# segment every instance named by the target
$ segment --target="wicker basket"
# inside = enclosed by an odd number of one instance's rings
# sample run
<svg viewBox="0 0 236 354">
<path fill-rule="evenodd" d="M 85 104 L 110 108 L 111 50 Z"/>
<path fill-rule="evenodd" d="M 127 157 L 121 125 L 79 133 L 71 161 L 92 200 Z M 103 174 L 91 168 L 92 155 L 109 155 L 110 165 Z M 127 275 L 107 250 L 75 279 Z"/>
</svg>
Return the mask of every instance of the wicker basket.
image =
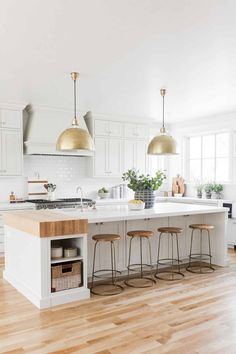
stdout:
<svg viewBox="0 0 236 354">
<path fill-rule="evenodd" d="M 74 288 L 82 286 L 82 280 L 81 273 L 82 265 L 80 261 L 77 262 L 60 264 L 61 265 L 52 266 L 51 269 L 51 292 L 55 292 Z"/>
</svg>

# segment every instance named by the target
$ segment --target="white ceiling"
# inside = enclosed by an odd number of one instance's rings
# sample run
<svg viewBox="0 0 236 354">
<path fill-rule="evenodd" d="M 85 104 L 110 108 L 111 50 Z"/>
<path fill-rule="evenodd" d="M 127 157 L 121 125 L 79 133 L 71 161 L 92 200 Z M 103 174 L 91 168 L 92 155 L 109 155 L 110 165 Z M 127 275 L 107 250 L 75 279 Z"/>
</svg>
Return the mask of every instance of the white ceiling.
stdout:
<svg viewBox="0 0 236 354">
<path fill-rule="evenodd" d="M 79 71 L 81 75 L 78 85 L 79 110 L 91 110 L 98 113 L 146 117 L 151 117 L 161 121 L 161 98 L 158 91 L 163 86 L 167 88 L 166 109 L 168 122 L 176 122 L 201 116 L 236 111 L 235 91 L 236 87 L 236 0 L 230 0 L 6 0 L 0 0 L 0 102 L 24 102 L 55 107 L 70 108 L 72 104 L 72 83 L 69 75 L 70 71 Z"/>
</svg>

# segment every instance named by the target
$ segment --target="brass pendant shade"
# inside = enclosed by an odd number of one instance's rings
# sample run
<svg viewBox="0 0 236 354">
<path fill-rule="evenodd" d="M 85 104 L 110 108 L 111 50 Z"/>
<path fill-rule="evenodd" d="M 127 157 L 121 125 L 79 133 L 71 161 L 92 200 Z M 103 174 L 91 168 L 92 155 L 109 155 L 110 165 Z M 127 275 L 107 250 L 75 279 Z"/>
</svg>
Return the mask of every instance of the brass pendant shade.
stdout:
<svg viewBox="0 0 236 354">
<path fill-rule="evenodd" d="M 160 130 L 160 135 L 155 136 L 151 141 L 149 144 L 147 153 L 150 155 L 175 155 L 177 154 L 176 149 L 176 143 L 175 139 L 166 132 L 164 121 L 164 99 L 166 92 L 165 88 L 160 90 L 161 95 L 163 98 L 163 120 L 162 127 Z"/>
<path fill-rule="evenodd" d="M 57 140 L 56 147 L 57 150 L 63 150 L 67 151 L 76 150 L 85 150 L 92 151 L 94 150 L 94 146 L 93 141 L 88 131 L 79 127 L 78 122 L 76 115 L 76 81 L 79 73 L 73 72 L 71 74 L 72 79 L 74 82 L 74 116 L 71 127 L 68 128 L 62 132 Z"/>
</svg>

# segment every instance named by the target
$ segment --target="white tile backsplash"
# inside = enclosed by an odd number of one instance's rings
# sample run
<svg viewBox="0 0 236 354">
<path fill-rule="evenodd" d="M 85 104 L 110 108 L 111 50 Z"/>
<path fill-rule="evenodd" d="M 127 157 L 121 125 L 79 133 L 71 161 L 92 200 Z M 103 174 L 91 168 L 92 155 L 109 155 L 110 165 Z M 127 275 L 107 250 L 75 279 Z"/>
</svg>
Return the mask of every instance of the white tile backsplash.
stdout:
<svg viewBox="0 0 236 354">
<path fill-rule="evenodd" d="M 41 179 L 45 179 L 57 185 L 56 192 L 56 197 L 74 197 L 76 188 L 78 185 L 82 187 L 84 193 L 84 197 L 96 198 L 98 189 L 104 186 L 108 188 L 123 182 L 120 178 L 92 178 L 87 174 L 88 158 L 82 157 L 61 156 L 27 155 L 24 158 L 24 173 L 25 177 L 11 178 L 0 177 L 0 202 L 8 201 L 9 195 L 13 190 L 18 198 L 27 198 L 27 179 L 35 179 L 38 174 Z"/>
</svg>

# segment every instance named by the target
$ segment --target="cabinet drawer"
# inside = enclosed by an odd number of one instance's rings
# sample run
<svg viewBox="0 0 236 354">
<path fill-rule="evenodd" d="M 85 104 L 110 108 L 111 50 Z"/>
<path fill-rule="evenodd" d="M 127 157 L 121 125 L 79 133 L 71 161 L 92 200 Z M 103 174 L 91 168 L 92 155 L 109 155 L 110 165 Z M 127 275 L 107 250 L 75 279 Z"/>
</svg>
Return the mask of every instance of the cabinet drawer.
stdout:
<svg viewBox="0 0 236 354">
<path fill-rule="evenodd" d="M 227 236 L 228 242 L 236 244 L 236 219 L 235 221 L 231 220 L 228 221 Z"/>
<path fill-rule="evenodd" d="M 21 127 L 21 114 L 19 111 L 11 110 L 1 110 L 0 113 L 0 127 L 5 128 L 16 129 L 20 129 Z"/>
<path fill-rule="evenodd" d="M 122 136 L 122 123 L 120 122 L 111 121 L 99 120 L 95 120 L 95 135 L 98 136 L 120 137 Z"/>
<path fill-rule="evenodd" d="M 139 125 L 131 123 L 125 123 L 124 130 L 124 134 L 126 138 L 130 138 L 145 139 L 149 137 L 149 129 L 147 125 L 141 124 Z"/>
</svg>

